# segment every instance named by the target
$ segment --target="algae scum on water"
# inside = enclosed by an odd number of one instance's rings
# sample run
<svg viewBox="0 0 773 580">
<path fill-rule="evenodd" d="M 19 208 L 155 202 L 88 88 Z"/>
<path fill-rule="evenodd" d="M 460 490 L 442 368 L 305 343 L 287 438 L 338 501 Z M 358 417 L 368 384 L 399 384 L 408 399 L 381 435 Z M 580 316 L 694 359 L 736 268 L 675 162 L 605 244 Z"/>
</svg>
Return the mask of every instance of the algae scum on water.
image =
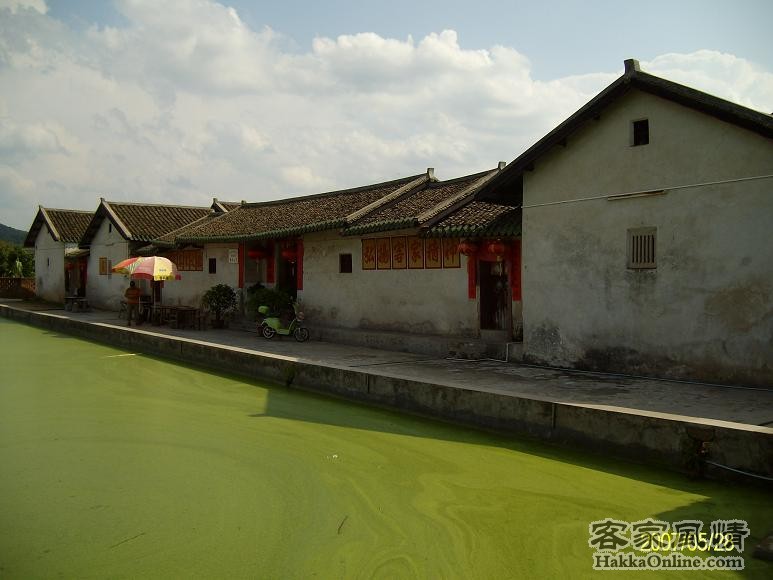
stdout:
<svg viewBox="0 0 773 580">
<path fill-rule="evenodd" d="M 606 518 L 635 521 L 651 517 L 667 521 L 746 519 L 752 532 L 746 543 L 746 577 L 770 577 L 771 565 L 749 557 L 754 544 L 773 523 L 771 498 L 757 489 L 690 481 L 677 475 L 515 439 L 496 436 L 282 388 L 206 372 L 40 330 L 0 319 L 0 466 L 0 578 L 86 577 L 417 578 L 593 577 L 588 523 Z M 697 578 L 705 572 L 651 572 L 670 578 Z M 730 577 L 730 572 L 712 572 L 711 578 Z"/>
</svg>

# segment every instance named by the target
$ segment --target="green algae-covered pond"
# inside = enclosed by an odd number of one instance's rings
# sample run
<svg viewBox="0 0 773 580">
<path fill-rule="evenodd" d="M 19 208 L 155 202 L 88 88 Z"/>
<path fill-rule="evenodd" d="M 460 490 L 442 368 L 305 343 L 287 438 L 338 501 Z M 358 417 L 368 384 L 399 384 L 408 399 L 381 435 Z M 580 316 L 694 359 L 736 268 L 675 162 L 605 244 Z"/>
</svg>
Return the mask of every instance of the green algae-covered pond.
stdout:
<svg viewBox="0 0 773 580">
<path fill-rule="evenodd" d="M 695 481 L 673 474 L 526 441 L 505 438 L 177 365 L 0 319 L 0 578 L 517 578 L 575 578 L 633 573 L 593 572 L 587 524 L 608 517 L 631 521 L 652 517 L 671 522 L 687 519 L 746 519 L 750 526 L 743 577 L 772 577 L 773 566 L 750 557 L 754 543 L 773 525 L 773 502 L 759 489 Z M 638 572 L 675 579 L 703 577 L 707 572 Z M 711 572 L 711 578 L 731 577 L 730 572 Z"/>
</svg>

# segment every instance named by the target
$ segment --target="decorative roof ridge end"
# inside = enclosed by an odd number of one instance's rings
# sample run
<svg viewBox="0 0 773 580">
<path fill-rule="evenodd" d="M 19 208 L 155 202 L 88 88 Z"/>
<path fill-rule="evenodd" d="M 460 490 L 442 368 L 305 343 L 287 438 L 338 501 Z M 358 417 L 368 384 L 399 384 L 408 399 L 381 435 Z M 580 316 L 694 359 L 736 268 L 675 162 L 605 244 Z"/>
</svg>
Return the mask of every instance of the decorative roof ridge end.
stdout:
<svg viewBox="0 0 773 580">
<path fill-rule="evenodd" d="M 225 207 L 221 201 L 219 201 L 217 197 L 213 197 L 213 201 L 212 205 L 218 207 L 221 212 L 225 213 L 229 212 L 228 211 Z"/>
</svg>

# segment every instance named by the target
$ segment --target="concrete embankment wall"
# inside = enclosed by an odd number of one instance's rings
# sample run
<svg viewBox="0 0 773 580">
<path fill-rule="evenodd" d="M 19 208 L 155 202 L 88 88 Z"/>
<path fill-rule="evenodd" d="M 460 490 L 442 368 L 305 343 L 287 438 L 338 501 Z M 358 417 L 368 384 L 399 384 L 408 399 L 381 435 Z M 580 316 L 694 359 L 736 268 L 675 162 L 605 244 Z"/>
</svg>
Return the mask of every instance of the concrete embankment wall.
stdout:
<svg viewBox="0 0 773 580">
<path fill-rule="evenodd" d="M 723 465 L 773 478 L 773 429 L 641 411 L 634 412 L 609 407 L 555 403 L 399 378 L 374 370 L 355 369 L 329 364 L 313 363 L 282 356 L 103 324 L 86 322 L 48 313 L 31 312 L 0 305 L 0 313 L 10 319 L 126 349 L 251 378 L 268 380 L 291 386 L 412 413 L 503 432 L 522 434 L 577 449 L 584 449 L 663 466 L 685 472 L 697 470 L 699 449 L 708 450 L 707 459 Z M 705 467 L 705 476 L 720 479 L 735 478 L 735 473 L 710 466 Z"/>
</svg>

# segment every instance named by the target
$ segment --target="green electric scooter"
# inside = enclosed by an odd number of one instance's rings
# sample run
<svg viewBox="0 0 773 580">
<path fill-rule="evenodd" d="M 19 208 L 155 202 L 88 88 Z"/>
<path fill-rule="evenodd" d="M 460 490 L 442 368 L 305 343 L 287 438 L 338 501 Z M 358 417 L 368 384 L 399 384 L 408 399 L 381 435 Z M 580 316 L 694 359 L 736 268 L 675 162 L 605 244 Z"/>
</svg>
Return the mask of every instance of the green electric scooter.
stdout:
<svg viewBox="0 0 773 580">
<path fill-rule="evenodd" d="M 297 304 L 293 304 L 294 316 L 288 327 L 283 327 L 278 313 L 271 313 L 268 306 L 260 306 L 257 311 L 265 318 L 259 323 L 258 330 L 263 337 L 267 339 L 272 339 L 275 335 L 288 336 L 292 335 L 297 341 L 303 342 L 309 339 L 309 330 L 302 325 L 304 318 L 304 314 L 299 309 Z"/>
</svg>

